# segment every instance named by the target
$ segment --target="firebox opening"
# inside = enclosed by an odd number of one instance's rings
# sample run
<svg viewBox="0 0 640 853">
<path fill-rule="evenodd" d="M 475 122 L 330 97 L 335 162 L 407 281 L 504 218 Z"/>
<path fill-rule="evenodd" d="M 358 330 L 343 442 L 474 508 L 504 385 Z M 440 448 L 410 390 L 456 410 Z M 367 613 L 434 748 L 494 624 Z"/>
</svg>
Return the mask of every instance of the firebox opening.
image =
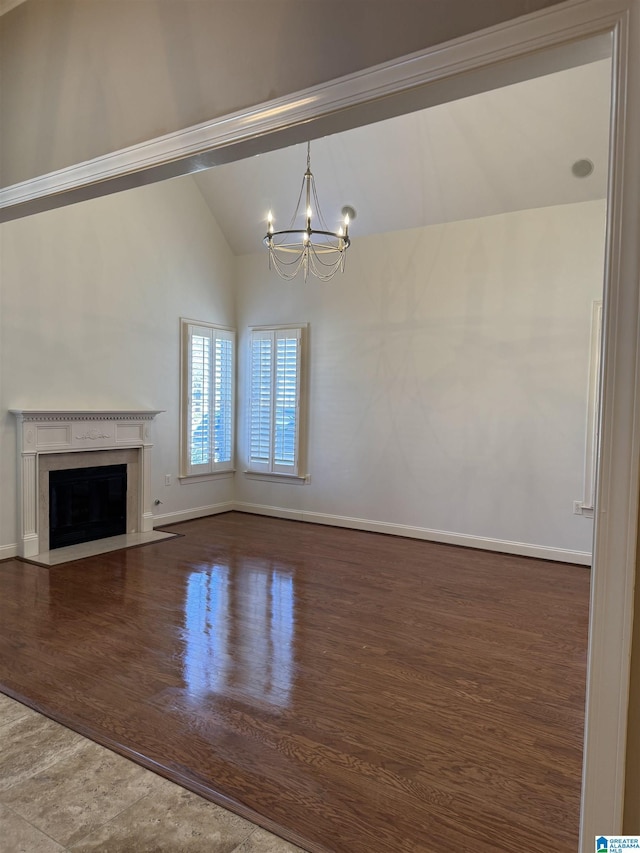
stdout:
<svg viewBox="0 0 640 853">
<path fill-rule="evenodd" d="M 126 533 L 127 511 L 127 464 L 112 465 L 49 471 L 49 546 L 50 550 Z"/>
</svg>

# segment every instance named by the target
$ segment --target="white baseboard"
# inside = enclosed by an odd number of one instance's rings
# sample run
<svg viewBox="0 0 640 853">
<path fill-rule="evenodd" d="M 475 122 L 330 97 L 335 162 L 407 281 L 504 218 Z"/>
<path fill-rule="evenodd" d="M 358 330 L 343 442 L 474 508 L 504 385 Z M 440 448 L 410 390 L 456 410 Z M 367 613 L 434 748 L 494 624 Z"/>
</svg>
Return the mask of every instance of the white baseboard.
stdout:
<svg viewBox="0 0 640 853">
<path fill-rule="evenodd" d="M 300 521 L 307 520 L 304 518 L 305 512 L 298 510 L 293 510 L 285 508 L 241 502 L 236 501 L 234 504 L 234 510 L 254 514 Z"/>
<path fill-rule="evenodd" d="M 555 561 L 585 565 L 591 565 L 591 553 L 557 548 L 450 532 L 399 524 L 278 507 L 241 502 L 228 501 L 192 509 L 156 515 L 152 518 L 154 528 L 235 510 L 260 515 L 401 536 L 418 539 Z M 0 546 L 0 560 L 15 557 L 18 553 L 18 544 Z"/>
<path fill-rule="evenodd" d="M 0 546 L 0 560 L 12 558 L 18 556 L 18 543 L 9 545 Z"/>
<path fill-rule="evenodd" d="M 235 503 L 228 501 L 212 505 L 204 506 L 191 509 L 172 512 L 171 513 L 157 514 L 153 516 L 153 528 L 157 527 L 167 525 L 231 511 L 235 508 Z"/>
<path fill-rule="evenodd" d="M 240 502 L 235 502 L 233 508 L 238 511 L 275 517 L 401 536 L 442 543 L 554 561 L 585 565 L 591 565 L 592 556 L 590 552 L 586 552 L 476 536 L 392 523 L 299 510 Z"/>
</svg>

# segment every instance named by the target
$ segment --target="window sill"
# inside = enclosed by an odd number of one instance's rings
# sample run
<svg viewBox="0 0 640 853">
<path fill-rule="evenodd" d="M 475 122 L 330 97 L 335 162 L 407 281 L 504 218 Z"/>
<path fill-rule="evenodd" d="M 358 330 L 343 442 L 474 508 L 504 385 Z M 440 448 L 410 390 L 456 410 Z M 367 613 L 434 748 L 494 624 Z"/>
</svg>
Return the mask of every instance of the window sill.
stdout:
<svg viewBox="0 0 640 853">
<path fill-rule="evenodd" d="M 185 485 L 187 484 L 234 477 L 235 473 L 235 469 L 231 469 L 227 470 L 210 472 L 205 474 L 179 475 L 178 479 L 180 483 Z"/>
<path fill-rule="evenodd" d="M 245 470 L 243 475 L 248 479 L 275 482 L 284 482 L 292 484 L 308 484 L 310 481 L 310 475 L 294 475 L 283 473 L 266 472 Z"/>
</svg>

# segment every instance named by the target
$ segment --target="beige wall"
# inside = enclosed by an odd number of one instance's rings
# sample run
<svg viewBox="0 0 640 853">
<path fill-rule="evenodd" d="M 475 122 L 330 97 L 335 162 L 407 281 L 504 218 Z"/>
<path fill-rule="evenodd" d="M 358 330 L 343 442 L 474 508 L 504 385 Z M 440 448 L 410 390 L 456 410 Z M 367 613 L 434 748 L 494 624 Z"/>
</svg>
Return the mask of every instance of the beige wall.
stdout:
<svg viewBox="0 0 640 853">
<path fill-rule="evenodd" d="M 198 0 L 28 0 L 0 18 L 0 185 L 6 186 L 317 84 L 554 4 L 554 0 L 396 0 Z"/>
</svg>

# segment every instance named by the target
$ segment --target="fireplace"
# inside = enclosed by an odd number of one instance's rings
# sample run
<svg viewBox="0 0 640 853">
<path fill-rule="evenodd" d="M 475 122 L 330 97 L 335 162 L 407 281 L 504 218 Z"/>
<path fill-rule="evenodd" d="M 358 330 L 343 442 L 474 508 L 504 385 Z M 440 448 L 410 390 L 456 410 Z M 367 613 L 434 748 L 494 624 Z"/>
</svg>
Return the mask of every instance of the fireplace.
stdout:
<svg viewBox="0 0 640 853">
<path fill-rule="evenodd" d="M 59 473 L 64 472 L 71 478 L 82 478 L 86 470 L 92 468 L 110 468 L 115 467 L 126 470 L 125 511 L 125 529 L 115 533 L 105 532 L 101 537 L 95 536 L 82 541 L 89 541 L 114 535 L 137 532 L 142 529 L 139 515 L 140 499 L 140 449 L 136 448 L 52 453 L 42 454 L 39 459 L 37 488 L 38 498 L 38 515 L 37 519 L 41 551 L 63 546 L 52 544 L 50 525 L 52 514 L 50 499 L 51 493 L 51 480 L 56 479 Z M 80 539 L 75 543 L 68 542 L 64 544 L 79 544 Z"/>
<path fill-rule="evenodd" d="M 72 544 L 68 541 L 55 543 L 57 534 L 51 539 L 50 529 L 51 477 L 56 481 L 58 472 L 67 471 L 73 485 L 70 491 L 88 488 L 78 485 L 79 472 L 90 468 L 124 467 L 126 479 L 124 517 L 124 533 L 145 533 L 153 530 L 153 517 L 151 507 L 151 454 L 150 425 L 158 411 L 38 411 L 12 410 L 18 421 L 19 491 L 20 557 L 35 557 L 53 549 Z M 75 542 L 118 535 L 108 531 Z M 88 511 L 66 509 L 67 516 Z M 92 528 L 94 518 L 87 525 Z M 117 514 L 122 515 L 122 507 Z"/>
<path fill-rule="evenodd" d="M 49 472 L 49 550 L 123 534 L 126 530 L 127 465 L 122 464 L 58 470 Z"/>
</svg>

